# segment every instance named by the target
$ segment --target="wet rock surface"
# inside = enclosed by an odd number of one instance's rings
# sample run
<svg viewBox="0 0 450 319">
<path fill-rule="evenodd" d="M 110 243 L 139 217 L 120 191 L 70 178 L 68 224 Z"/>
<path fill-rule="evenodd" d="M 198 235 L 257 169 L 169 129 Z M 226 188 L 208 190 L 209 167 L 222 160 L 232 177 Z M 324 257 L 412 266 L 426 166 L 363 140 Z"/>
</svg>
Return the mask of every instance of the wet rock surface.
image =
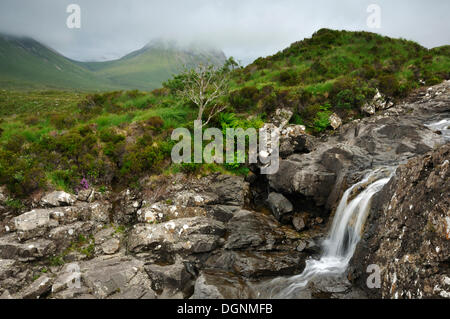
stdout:
<svg viewBox="0 0 450 319">
<path fill-rule="evenodd" d="M 270 187 L 277 192 L 286 195 L 302 196 L 312 199 L 316 205 L 331 209 L 335 207 L 343 192 L 357 181 L 366 173 L 379 166 L 390 166 L 397 165 L 419 155 L 425 154 L 434 148 L 445 143 L 445 139 L 440 132 L 435 132 L 424 125 L 449 116 L 450 92 L 450 82 L 447 81 L 433 88 L 431 92 L 440 92 L 432 96 L 424 96 L 419 92 L 400 104 L 388 109 L 380 108 L 379 112 L 370 117 L 354 121 L 341 126 L 334 135 L 326 137 L 314 148 L 305 153 L 298 152 L 287 157 L 281 161 L 278 173 L 267 177 Z"/>
<path fill-rule="evenodd" d="M 450 191 L 450 145 L 448 144 L 432 152 L 412 160 L 398 168 L 393 178 L 378 196 L 376 205 L 368 222 L 369 226 L 353 258 L 350 276 L 373 297 L 414 299 L 435 297 L 450 298 L 450 283 L 448 267 L 450 258 L 450 201 L 449 197 Z M 377 265 L 381 272 L 381 289 L 368 289 L 364 279 L 367 277 L 366 270 L 369 265 Z"/>
</svg>

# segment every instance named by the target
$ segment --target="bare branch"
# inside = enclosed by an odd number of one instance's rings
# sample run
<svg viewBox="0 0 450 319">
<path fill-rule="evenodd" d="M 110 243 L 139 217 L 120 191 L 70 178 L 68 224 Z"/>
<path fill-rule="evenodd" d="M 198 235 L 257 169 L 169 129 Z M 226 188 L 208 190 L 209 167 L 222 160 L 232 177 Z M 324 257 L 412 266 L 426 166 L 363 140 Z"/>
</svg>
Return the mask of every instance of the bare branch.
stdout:
<svg viewBox="0 0 450 319">
<path fill-rule="evenodd" d="M 229 77 L 227 72 L 221 71 L 216 69 L 212 66 L 199 65 L 196 70 L 185 72 L 184 86 L 184 90 L 180 92 L 180 96 L 194 103 L 198 108 L 198 114 L 197 119 L 202 120 L 204 111 L 208 109 L 208 115 L 206 123 L 203 125 L 207 125 L 214 116 L 223 111 L 226 107 L 226 105 L 218 105 L 218 99 L 224 96 L 228 93 L 228 89 Z"/>
</svg>

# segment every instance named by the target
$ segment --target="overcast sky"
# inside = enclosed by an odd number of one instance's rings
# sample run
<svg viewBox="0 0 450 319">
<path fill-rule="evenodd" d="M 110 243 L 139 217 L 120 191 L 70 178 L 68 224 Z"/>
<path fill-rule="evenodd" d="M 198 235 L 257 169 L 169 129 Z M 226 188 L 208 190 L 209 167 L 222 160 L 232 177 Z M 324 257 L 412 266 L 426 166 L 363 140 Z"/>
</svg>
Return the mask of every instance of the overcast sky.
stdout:
<svg viewBox="0 0 450 319">
<path fill-rule="evenodd" d="M 73 59 L 87 61 L 117 58 L 141 47 L 151 40 L 157 38 L 170 38 L 186 43 L 194 42 L 205 43 L 221 49 L 229 56 L 234 56 L 246 64 L 256 57 L 273 54 L 294 42 L 310 36 L 320 28 L 373 31 L 386 35 L 414 40 L 427 47 L 431 47 L 450 44 L 450 0 L 315 0 L 311 1 L 299 0 L 100 0 L 0 0 L 0 32 L 31 36 Z M 78 4 L 81 9 L 81 29 L 69 29 L 66 25 L 67 16 L 66 9 L 70 3 Z M 381 9 L 381 29 L 372 29 L 367 26 L 367 7 L 371 4 L 378 4 Z"/>
</svg>

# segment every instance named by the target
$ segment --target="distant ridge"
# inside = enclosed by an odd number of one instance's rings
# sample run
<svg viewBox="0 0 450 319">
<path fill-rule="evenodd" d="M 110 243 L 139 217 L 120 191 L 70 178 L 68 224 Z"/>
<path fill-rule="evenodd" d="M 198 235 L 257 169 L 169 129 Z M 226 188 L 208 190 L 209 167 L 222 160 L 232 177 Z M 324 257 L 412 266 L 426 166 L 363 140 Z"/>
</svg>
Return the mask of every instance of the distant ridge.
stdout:
<svg viewBox="0 0 450 319">
<path fill-rule="evenodd" d="M 102 62 L 80 62 L 69 59 L 51 48 L 29 37 L 18 37 L 0 34 L 0 88 L 13 89 L 73 89 L 86 91 L 95 90 L 131 89 L 150 90 L 160 87 L 163 82 L 179 71 L 185 66 L 192 67 L 200 63 L 211 63 L 217 65 L 222 65 L 226 58 L 222 52 L 215 50 L 204 50 L 178 46 L 176 43 L 162 40 L 152 41 L 141 49 L 133 52 L 117 60 Z"/>
</svg>

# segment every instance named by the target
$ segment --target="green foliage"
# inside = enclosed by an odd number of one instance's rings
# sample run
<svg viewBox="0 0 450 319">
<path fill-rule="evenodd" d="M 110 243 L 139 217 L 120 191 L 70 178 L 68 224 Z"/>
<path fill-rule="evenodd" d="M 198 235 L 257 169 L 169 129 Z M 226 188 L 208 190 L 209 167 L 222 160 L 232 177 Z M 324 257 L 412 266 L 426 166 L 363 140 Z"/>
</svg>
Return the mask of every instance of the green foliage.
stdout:
<svg viewBox="0 0 450 319">
<path fill-rule="evenodd" d="M 164 125 L 164 120 L 159 116 L 151 116 L 146 122 L 147 124 L 156 129 L 161 129 Z"/>
<path fill-rule="evenodd" d="M 70 169 L 66 170 L 56 170 L 48 174 L 48 178 L 51 182 L 57 189 L 62 190 L 68 192 L 73 192 L 74 187 L 79 184 L 79 180 L 80 180 L 79 176 L 75 172 Z"/>
<path fill-rule="evenodd" d="M 64 265 L 64 261 L 62 256 L 58 255 L 50 258 L 48 264 L 49 262 L 49 266 L 53 267 L 57 267 L 62 266 Z"/>
<path fill-rule="evenodd" d="M 75 125 L 76 121 L 72 114 L 57 113 L 59 114 L 54 114 L 50 116 L 50 122 L 56 129 L 61 130 L 73 127 Z"/>
<path fill-rule="evenodd" d="M 163 87 L 150 93 L 134 90 L 84 94 L 73 92 L 50 91 L 38 92 L 0 91 L 0 185 L 5 184 L 13 197 L 24 197 L 39 189 L 52 188 L 74 191 L 83 177 L 98 189 L 107 189 L 104 185 L 134 187 L 143 175 L 162 173 L 170 164 L 170 152 L 173 144 L 170 140 L 171 129 L 181 127 L 191 128 L 196 115 L 195 105 L 180 98 L 176 93 L 183 90 L 186 78 L 185 72 L 166 81 Z M 243 69 L 230 59 L 219 72 L 231 72 L 230 93 L 215 102 L 229 106 L 229 112 L 223 112 L 213 118 L 209 125 L 221 128 L 225 135 L 227 128 L 259 128 L 277 108 L 288 108 L 295 111 L 290 123 L 305 125 L 310 133 L 321 134 L 329 128 L 329 116 L 334 111 L 344 120 L 361 116 L 360 107 L 374 96 L 377 89 L 395 101 L 421 85 L 421 79 L 430 86 L 450 77 L 450 53 L 449 46 L 429 50 L 411 41 L 397 40 L 366 32 L 352 32 L 321 29 L 310 38 L 293 44 L 288 48 L 270 57 L 258 59 Z M 171 166 L 172 171 L 205 174 L 212 171 L 246 174 L 247 167 L 238 162 L 225 165 L 207 164 L 184 164 Z M 114 78 L 127 72 L 128 63 L 114 66 Z M 88 66 L 102 73 L 112 70 L 113 66 L 104 67 L 93 63 Z M 149 82 L 148 89 L 158 87 Z"/>
<path fill-rule="evenodd" d="M 15 199 L 7 199 L 5 203 L 6 206 L 11 209 L 15 211 L 19 211 L 20 209 L 24 208 L 24 203 L 23 205 L 22 201 Z"/>
<path fill-rule="evenodd" d="M 383 75 L 378 78 L 380 90 L 383 93 L 389 96 L 393 96 L 397 95 L 399 84 L 395 76 L 396 75 L 388 74 L 387 75 Z"/>
<path fill-rule="evenodd" d="M 291 69 L 292 70 L 287 70 L 280 73 L 279 78 L 279 82 L 284 85 L 289 86 L 293 86 L 297 85 L 299 81 L 299 77 L 296 71 Z"/>
<path fill-rule="evenodd" d="M 181 171 L 188 174 L 193 174 L 198 172 L 202 165 L 202 164 L 192 162 L 190 163 L 182 163 L 181 166 Z"/>
<path fill-rule="evenodd" d="M 321 132 L 328 128 L 330 125 L 329 116 L 330 118 L 331 113 L 332 112 L 328 111 L 324 110 L 326 111 L 321 111 L 317 113 L 314 122 L 314 128 L 316 132 Z"/>
<path fill-rule="evenodd" d="M 250 110 L 255 107 L 258 102 L 260 98 L 260 93 L 258 89 L 253 86 L 248 87 L 243 87 L 242 89 L 229 93 L 229 102 L 234 109 L 240 111 Z"/>
</svg>

